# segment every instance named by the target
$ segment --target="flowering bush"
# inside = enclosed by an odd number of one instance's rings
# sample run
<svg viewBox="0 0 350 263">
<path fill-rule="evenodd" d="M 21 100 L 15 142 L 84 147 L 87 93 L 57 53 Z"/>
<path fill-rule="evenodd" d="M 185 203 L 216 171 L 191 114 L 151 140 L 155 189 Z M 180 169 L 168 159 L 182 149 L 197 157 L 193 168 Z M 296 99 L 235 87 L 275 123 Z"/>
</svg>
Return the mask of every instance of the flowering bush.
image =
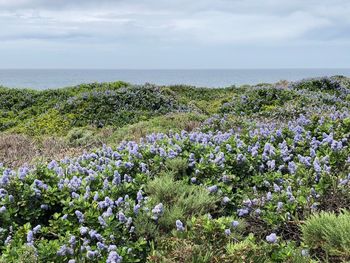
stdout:
<svg viewBox="0 0 350 263">
<path fill-rule="evenodd" d="M 1 260 L 8 262 L 18 262 L 25 252 L 41 262 L 192 262 L 235 262 L 240 260 L 253 261 L 258 258 L 280 262 L 310 262 L 312 257 L 323 258 L 323 254 L 304 243 L 299 225 L 311 215 L 320 211 L 339 211 L 350 206 L 350 163 L 349 152 L 350 116 L 348 109 L 335 106 L 333 111 L 316 111 L 309 117 L 300 114 L 285 121 L 258 121 L 233 129 L 228 121 L 236 112 L 227 111 L 225 116 L 219 114 L 203 124 L 202 128 L 191 132 L 150 133 L 139 141 L 124 141 L 115 146 L 108 146 L 73 157 L 47 163 L 38 163 L 34 166 L 24 166 L 14 170 L 0 164 L 0 242 Z M 279 94 L 279 91 L 264 91 L 260 96 Z M 277 104 L 283 108 L 283 100 Z M 305 108 L 303 112 L 309 112 L 311 108 Z"/>
</svg>

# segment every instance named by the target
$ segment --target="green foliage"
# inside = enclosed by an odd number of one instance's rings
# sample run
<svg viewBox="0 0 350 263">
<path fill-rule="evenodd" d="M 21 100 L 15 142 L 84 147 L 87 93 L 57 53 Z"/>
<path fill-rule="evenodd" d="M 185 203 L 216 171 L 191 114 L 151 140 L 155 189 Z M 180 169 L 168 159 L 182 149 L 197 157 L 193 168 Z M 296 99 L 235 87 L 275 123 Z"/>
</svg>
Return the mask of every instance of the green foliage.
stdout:
<svg viewBox="0 0 350 263">
<path fill-rule="evenodd" d="M 185 108 L 181 105 L 172 97 L 163 93 L 162 89 L 154 86 L 132 86 L 115 90 L 105 90 L 101 91 L 97 90 L 90 92 L 82 93 L 67 100 L 58 107 L 62 114 L 70 113 L 75 116 L 72 124 L 76 126 L 94 125 L 98 127 L 103 127 L 109 125 L 120 127 L 126 124 L 132 123 L 155 116 L 178 110 L 185 110 Z"/>
<path fill-rule="evenodd" d="M 87 129 L 79 128 L 74 128 L 70 130 L 66 136 L 66 139 L 70 145 L 77 146 L 88 145 L 89 143 L 93 143 L 94 139 L 94 136 L 93 131 Z"/>
<path fill-rule="evenodd" d="M 51 135 L 64 135 L 70 128 L 70 123 L 71 121 L 70 116 L 61 115 L 56 109 L 52 109 L 48 111 L 31 119 L 24 123 L 23 123 L 15 128 L 13 128 L 13 131 L 27 134 L 32 136 Z"/>
<path fill-rule="evenodd" d="M 18 132 L 26 133 L 32 135 L 55 134 L 65 134 L 73 127 L 80 127 L 90 125 L 94 125 L 98 127 L 103 127 L 109 125 L 119 127 L 164 114 L 169 112 L 186 110 L 185 106 L 179 103 L 173 94 L 168 94 L 165 89 L 149 85 L 139 86 L 129 86 L 122 82 L 116 82 L 114 83 L 100 83 L 86 84 L 70 88 L 40 91 L 0 88 L 0 95 L 2 99 L 0 103 L 0 117 L 1 121 L 0 130 L 6 130 L 10 128 Z M 55 133 L 56 125 L 63 120 L 62 127 Z M 36 124 L 38 127 L 31 127 Z"/>
<path fill-rule="evenodd" d="M 206 116 L 198 114 L 190 113 L 172 113 L 161 116 L 153 117 L 148 120 L 140 121 L 134 124 L 129 124 L 117 129 L 110 137 L 109 140 L 111 142 L 116 142 L 124 140 L 137 140 L 149 134 L 162 132 L 165 133 L 170 131 L 177 132 L 184 130 L 190 131 L 199 126 L 202 121 L 205 120 Z"/>
<path fill-rule="evenodd" d="M 330 78 L 326 77 L 321 77 L 323 78 L 313 78 L 304 80 L 297 82 L 296 82 L 291 85 L 293 89 L 304 89 L 312 91 L 321 92 L 328 92 L 333 94 L 337 94 L 339 95 L 344 91 L 340 81 L 335 77 Z"/>
<path fill-rule="evenodd" d="M 228 259 L 225 253 L 225 247 L 228 243 L 242 238 L 241 233 L 244 229 L 245 225 L 243 221 L 239 219 L 239 226 L 235 228 L 232 227 L 232 217 L 225 217 L 217 219 L 212 219 L 205 215 L 206 216 L 194 217 L 187 221 L 186 230 L 185 232 L 172 231 L 172 236 L 163 236 L 157 239 L 157 249 L 154 248 L 150 253 L 151 255 L 149 258 L 151 262 L 215 262 L 219 260 L 221 262 L 231 262 L 224 259 Z M 229 236 L 225 235 L 224 230 L 230 228 L 232 229 L 232 234 Z"/>
<path fill-rule="evenodd" d="M 34 247 L 27 245 L 22 245 L 21 247 L 11 250 L 4 252 L 0 258 L 0 263 L 34 263 L 39 262 L 38 258 L 36 254 L 36 250 Z"/>
<path fill-rule="evenodd" d="M 176 178 L 180 179 L 186 176 L 187 175 L 188 167 L 188 160 L 184 158 L 172 158 L 174 159 L 170 159 L 166 160 L 165 165 L 166 169 L 173 173 L 175 177 Z"/>
<path fill-rule="evenodd" d="M 153 180 L 149 181 L 144 190 L 149 194 L 150 202 L 155 205 L 159 203 L 165 204 L 165 209 L 164 213 L 160 218 L 158 222 L 160 228 L 164 231 L 168 231 L 174 228 L 176 219 L 185 221 L 195 215 L 201 215 L 214 210 L 216 207 L 217 197 L 210 195 L 209 191 L 208 191 L 202 187 L 194 185 L 190 185 L 185 181 L 175 181 L 172 173 L 165 173 L 160 175 Z"/>
<path fill-rule="evenodd" d="M 239 242 L 230 242 L 226 247 L 226 252 L 230 261 L 226 262 L 259 262 L 263 263 L 268 262 L 275 262 L 304 263 L 308 263 L 315 262 L 307 255 L 303 256 L 301 250 L 297 248 L 295 243 L 291 242 L 287 243 L 283 242 L 278 244 L 269 244 L 265 242 L 258 242 L 254 236 L 251 234 L 246 238 Z"/>
<path fill-rule="evenodd" d="M 284 88 L 262 86 L 260 87 L 244 89 L 234 97 L 232 101 L 224 104 L 221 109 L 221 112 L 225 113 L 234 112 L 238 114 L 249 115 L 255 113 L 264 114 L 271 114 L 271 112 L 276 110 L 282 107 L 287 103 L 291 101 L 295 104 L 299 102 L 301 107 L 304 103 L 299 95 L 292 91 Z"/>
<path fill-rule="evenodd" d="M 302 236 L 304 241 L 306 245 L 313 249 L 321 249 L 326 253 L 326 257 L 331 256 L 337 256 L 344 260 L 350 260 L 350 211 L 344 211 L 338 215 L 334 213 L 328 212 L 322 212 L 318 214 L 311 215 L 305 222 L 301 227 L 302 231 Z"/>
</svg>

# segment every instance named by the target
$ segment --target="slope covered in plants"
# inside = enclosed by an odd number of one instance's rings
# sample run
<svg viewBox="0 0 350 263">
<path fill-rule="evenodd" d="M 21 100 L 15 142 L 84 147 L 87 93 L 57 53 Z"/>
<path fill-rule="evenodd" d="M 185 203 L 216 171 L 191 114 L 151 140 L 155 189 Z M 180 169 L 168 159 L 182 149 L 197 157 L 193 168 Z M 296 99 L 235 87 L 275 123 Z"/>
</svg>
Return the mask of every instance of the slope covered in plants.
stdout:
<svg viewBox="0 0 350 263">
<path fill-rule="evenodd" d="M 284 85 L 264 85 L 216 90 L 193 90 L 180 87 L 148 87 L 150 93 L 159 92 L 165 103 L 151 110 L 163 109 L 153 121 L 167 111 L 198 116 L 198 125 L 190 131 L 172 131 L 151 133 L 136 141 L 130 140 L 108 145 L 76 156 L 11 169 L 1 164 L 0 193 L 0 249 L 2 262 L 122 262 L 315 262 L 324 261 L 339 262 L 350 260 L 347 252 L 349 231 L 347 220 L 350 207 L 350 152 L 349 148 L 350 120 L 347 79 L 333 78 L 337 83 L 336 93 L 310 87 L 310 85 L 326 85 L 331 79 L 323 78 Z M 77 107 L 73 108 L 61 103 L 71 115 L 77 113 L 85 95 L 78 95 Z M 132 126 L 124 126 L 121 138 L 127 128 L 143 125 L 136 121 Z M 105 105 L 103 96 L 95 101 Z M 139 105 L 140 111 L 150 110 Z"/>
</svg>

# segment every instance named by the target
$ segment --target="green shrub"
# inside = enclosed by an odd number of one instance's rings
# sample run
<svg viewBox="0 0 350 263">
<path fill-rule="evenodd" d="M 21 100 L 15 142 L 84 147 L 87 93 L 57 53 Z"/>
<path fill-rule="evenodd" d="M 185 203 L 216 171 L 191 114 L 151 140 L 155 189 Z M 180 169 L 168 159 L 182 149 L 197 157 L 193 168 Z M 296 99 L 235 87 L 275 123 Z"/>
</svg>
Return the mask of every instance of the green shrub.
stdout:
<svg viewBox="0 0 350 263">
<path fill-rule="evenodd" d="M 291 86 L 294 89 L 299 89 L 297 90 L 304 89 L 319 92 L 328 92 L 332 94 L 336 94 L 341 95 L 344 91 L 340 81 L 333 77 L 333 78 L 326 77 L 322 77 L 320 78 L 315 78 L 307 79 L 292 83 Z"/>
<path fill-rule="evenodd" d="M 117 129 L 110 137 L 109 140 L 111 142 L 118 142 L 124 140 L 134 140 L 136 141 L 143 137 L 152 133 L 167 133 L 171 130 L 173 132 L 179 132 L 183 130 L 191 131 L 200 125 L 203 120 L 207 119 L 205 115 L 190 113 L 170 113 L 162 116 L 153 117 L 145 121 L 140 121 L 134 124 L 129 124 Z"/>
<path fill-rule="evenodd" d="M 231 102 L 225 103 L 221 108 L 221 112 L 224 113 L 234 112 L 238 114 L 249 115 L 256 113 L 263 113 L 265 112 L 270 114 L 270 112 L 282 107 L 287 103 L 294 100 L 294 103 L 303 103 L 299 96 L 294 92 L 290 90 L 286 89 L 267 86 L 268 87 L 263 86 L 261 87 L 256 87 L 245 90 L 244 89 L 233 98 Z"/>
<path fill-rule="evenodd" d="M 313 249 L 319 249 L 325 252 L 327 258 L 329 255 L 340 257 L 345 260 L 350 260 L 350 214 L 348 211 L 344 211 L 338 215 L 334 213 L 328 212 L 322 212 L 318 214 L 313 215 L 305 221 L 305 223 L 301 226 L 302 232 L 302 237 L 306 245 Z"/>
<path fill-rule="evenodd" d="M 109 125 L 120 127 L 126 124 L 132 123 L 155 116 L 161 115 L 172 111 L 185 110 L 186 106 L 180 105 L 172 96 L 166 95 L 160 87 L 148 85 L 142 86 L 131 86 L 126 88 L 122 88 L 114 90 L 97 90 L 81 93 L 68 99 L 58 105 L 59 110 L 61 114 L 65 114 L 69 113 L 75 116 L 72 123 L 75 126 L 80 126 L 93 125 L 99 127 L 103 127 Z"/>
<path fill-rule="evenodd" d="M 64 135 L 70 128 L 70 120 L 69 116 L 61 115 L 56 109 L 52 109 L 40 115 L 35 117 L 29 121 L 13 129 L 18 132 L 33 136 L 50 135 Z"/>
<path fill-rule="evenodd" d="M 168 238 L 163 238 L 158 241 L 157 247 L 159 249 L 151 251 L 151 254 L 148 258 L 148 262 L 171 263 L 183 262 L 194 263 L 200 262 L 203 263 L 207 263 L 212 262 L 212 251 L 208 250 L 203 246 L 195 244 L 190 240 L 173 237 Z"/>
<path fill-rule="evenodd" d="M 165 208 L 164 214 L 160 217 L 158 222 L 159 226 L 162 230 L 167 231 L 175 228 L 175 221 L 180 220 L 185 221 L 195 215 L 202 215 L 215 209 L 218 198 L 215 196 L 210 194 L 208 190 L 200 186 L 190 185 L 185 180 L 177 181 L 174 180 L 174 175 L 170 173 L 166 173 L 160 175 L 153 180 L 147 183 L 145 190 L 149 195 L 152 204 L 164 203 Z"/>
<path fill-rule="evenodd" d="M 218 219 L 213 219 L 206 215 L 198 217 L 194 217 L 187 221 L 185 233 L 174 230 L 172 232 L 172 236 L 163 236 L 157 239 L 157 249 L 152 249 L 150 258 L 152 262 L 231 262 L 225 252 L 225 248 L 228 243 L 242 239 L 241 234 L 245 228 L 245 224 L 242 220 L 238 220 L 239 224 L 236 228 L 232 227 L 233 217 L 222 217 Z M 230 236 L 225 234 L 225 229 L 231 229 L 232 231 Z"/>
<path fill-rule="evenodd" d="M 75 146 L 79 146 L 86 145 L 89 143 L 91 144 L 94 140 L 93 131 L 90 130 L 86 128 L 72 128 L 68 133 L 66 137 L 66 139 L 70 145 Z"/>
<path fill-rule="evenodd" d="M 5 252 L 0 258 L 0 263 L 34 263 L 39 262 L 38 258 L 36 254 L 36 249 L 33 247 L 25 244 L 18 248 L 8 251 Z"/>
<path fill-rule="evenodd" d="M 187 159 L 178 157 L 179 158 L 170 159 L 166 160 L 165 165 L 166 169 L 174 173 L 175 177 L 179 179 L 185 176 L 186 176 L 188 168 L 188 161 Z"/>
</svg>

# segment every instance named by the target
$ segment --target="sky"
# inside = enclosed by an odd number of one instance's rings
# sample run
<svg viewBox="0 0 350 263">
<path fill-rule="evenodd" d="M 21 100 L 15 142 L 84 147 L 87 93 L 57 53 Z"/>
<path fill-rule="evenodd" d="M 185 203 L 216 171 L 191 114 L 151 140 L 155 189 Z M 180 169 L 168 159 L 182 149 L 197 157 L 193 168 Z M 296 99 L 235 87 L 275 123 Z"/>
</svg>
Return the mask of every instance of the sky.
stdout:
<svg viewBox="0 0 350 263">
<path fill-rule="evenodd" d="M 133 69 L 258 68 L 350 68 L 350 0 L 179 0 L 0 0 L 0 68 L 88 68 Z"/>
</svg>

